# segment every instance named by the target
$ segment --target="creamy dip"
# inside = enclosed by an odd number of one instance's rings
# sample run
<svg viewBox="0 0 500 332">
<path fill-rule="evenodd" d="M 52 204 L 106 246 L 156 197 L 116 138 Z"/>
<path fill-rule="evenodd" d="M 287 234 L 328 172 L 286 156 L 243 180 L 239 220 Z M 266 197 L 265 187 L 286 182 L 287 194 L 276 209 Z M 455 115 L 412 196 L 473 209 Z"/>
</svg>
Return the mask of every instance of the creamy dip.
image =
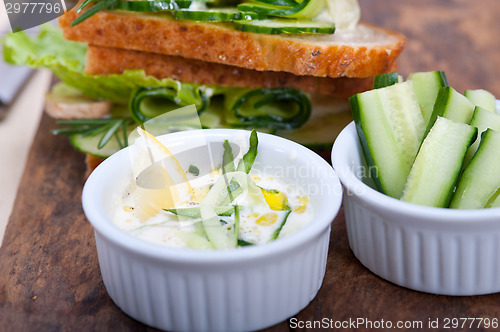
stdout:
<svg viewBox="0 0 500 332">
<path fill-rule="evenodd" d="M 307 193 L 300 186 L 288 179 L 278 177 L 252 169 L 249 174 L 240 171 L 223 174 L 221 167 L 206 174 L 199 174 L 183 171 L 188 184 L 184 183 L 181 189 L 172 191 L 168 188 L 144 188 L 138 179 L 131 176 L 122 193 L 116 196 L 112 218 L 113 222 L 120 228 L 144 240 L 172 247 L 201 249 L 228 248 L 224 243 L 230 243 L 235 246 L 236 240 L 239 246 L 263 244 L 284 237 L 301 229 L 312 220 L 314 212 Z M 174 206 L 164 203 L 175 201 Z M 236 164 L 241 157 L 241 153 L 235 160 Z M 192 165 L 193 169 L 198 169 L 198 165 Z M 233 190 L 230 197 L 228 189 Z M 222 239 L 223 245 L 216 239 Z M 206 221 L 210 219 L 212 223 Z"/>
</svg>

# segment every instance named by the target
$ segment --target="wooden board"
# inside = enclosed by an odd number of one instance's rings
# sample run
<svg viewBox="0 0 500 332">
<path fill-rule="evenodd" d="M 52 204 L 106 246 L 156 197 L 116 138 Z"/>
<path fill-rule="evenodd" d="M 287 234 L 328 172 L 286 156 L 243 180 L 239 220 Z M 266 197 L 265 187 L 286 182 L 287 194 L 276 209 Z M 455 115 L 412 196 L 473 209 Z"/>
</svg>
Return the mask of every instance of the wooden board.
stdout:
<svg viewBox="0 0 500 332">
<path fill-rule="evenodd" d="M 84 156 L 73 149 L 64 137 L 53 137 L 50 132 L 56 122 L 44 115 L 30 153 L 0 253 L 0 330 L 11 331 L 108 331 L 147 331 L 154 330 L 129 318 L 114 305 L 106 293 L 99 271 L 92 228 L 86 220 L 81 207 L 81 192 L 84 181 Z M 400 59 L 400 72 L 405 75 L 414 71 L 444 69 L 452 85 L 459 91 L 469 88 L 485 88 L 500 96 L 500 46 L 498 34 L 500 30 L 500 2 L 496 0 L 468 1 L 464 0 L 440 1 L 361 0 L 363 20 L 401 31 L 408 36 L 408 44 Z M 310 305 L 296 316 L 299 321 L 331 319 L 336 323 L 363 318 L 373 323 L 385 321 L 421 322 L 426 329 L 429 322 L 438 319 L 442 329 L 445 318 L 462 318 L 483 317 L 500 319 L 500 294 L 470 297 L 448 297 L 416 292 L 396 286 L 377 277 L 360 264 L 349 249 L 342 211 L 333 223 L 327 270 L 322 288 Z M 272 331 L 289 331 L 289 322 L 284 322 L 268 329 Z"/>
</svg>

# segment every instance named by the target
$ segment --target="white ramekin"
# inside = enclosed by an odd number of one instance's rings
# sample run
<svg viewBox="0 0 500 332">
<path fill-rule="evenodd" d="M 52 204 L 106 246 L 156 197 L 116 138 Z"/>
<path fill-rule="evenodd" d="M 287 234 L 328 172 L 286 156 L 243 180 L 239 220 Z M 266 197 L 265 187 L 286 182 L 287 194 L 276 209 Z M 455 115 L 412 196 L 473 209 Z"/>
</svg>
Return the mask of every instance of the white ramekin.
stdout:
<svg viewBox="0 0 500 332">
<path fill-rule="evenodd" d="M 457 210 L 427 207 L 411 204 L 389 197 L 373 189 L 360 180 L 366 168 L 354 122 L 344 129 L 336 140 L 332 152 L 332 161 L 334 168 L 344 187 L 344 209 L 349 243 L 353 252 L 363 265 L 379 276 L 398 285 L 424 292 L 447 295 L 474 295 L 500 292 L 500 208 L 477 210 Z"/>
<path fill-rule="evenodd" d="M 316 211 L 314 220 L 303 229 L 284 238 L 265 245 L 218 251 L 203 251 L 170 248 L 141 240 L 117 228 L 109 218 L 113 195 L 117 194 L 119 183 L 131 174 L 128 149 L 121 150 L 103 162 L 91 175 L 85 185 L 82 196 L 84 212 L 94 228 L 96 245 L 102 277 L 109 296 L 125 313 L 146 324 L 160 329 L 180 331 L 237 331 L 261 329 L 278 323 L 301 311 L 316 295 L 322 283 L 326 267 L 331 223 L 339 211 L 342 197 L 342 187 L 331 166 L 315 153 L 295 143 L 273 135 L 259 134 L 259 152 L 254 167 L 259 168 L 265 167 L 303 170 L 293 180 L 310 188 L 310 201 Z M 247 140 L 249 132 L 240 130 L 214 129 L 181 132 L 158 137 L 172 151 L 204 136 L 207 142 L 223 142 L 224 138 L 232 142 L 243 134 Z"/>
</svg>

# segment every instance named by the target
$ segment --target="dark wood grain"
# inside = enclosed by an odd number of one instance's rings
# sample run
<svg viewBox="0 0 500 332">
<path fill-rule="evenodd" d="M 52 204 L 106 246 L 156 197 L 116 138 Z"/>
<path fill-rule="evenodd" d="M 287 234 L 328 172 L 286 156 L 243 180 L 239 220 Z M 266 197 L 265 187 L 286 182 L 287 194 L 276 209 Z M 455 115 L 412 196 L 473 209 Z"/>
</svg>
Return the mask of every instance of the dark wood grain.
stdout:
<svg viewBox="0 0 500 332">
<path fill-rule="evenodd" d="M 123 314 L 112 302 L 104 289 L 98 265 L 92 228 L 85 218 L 80 203 L 84 172 L 83 155 L 73 150 L 65 138 L 52 136 L 49 131 L 55 127 L 55 122 L 44 115 L 30 152 L 0 253 L 0 331 L 153 331 Z M 406 76 L 412 71 L 445 70 L 450 82 L 459 92 L 469 88 L 485 88 L 500 97 L 500 0 L 457 0 L 439 1 L 361 0 L 363 20 L 403 32 L 408 38 L 408 44 L 399 61 L 400 72 Z M 402 288 L 385 281 L 371 273 L 355 259 L 348 244 L 342 211 L 333 223 L 327 270 L 322 288 L 310 305 L 295 317 L 300 321 L 328 319 L 339 321 L 362 318 L 374 321 L 421 321 L 425 330 L 429 320 L 440 319 L 442 328 L 443 318 L 477 317 L 500 318 L 500 294 L 469 297 L 450 297 L 421 293 Z M 289 331 L 289 322 L 283 322 L 268 331 Z"/>
</svg>

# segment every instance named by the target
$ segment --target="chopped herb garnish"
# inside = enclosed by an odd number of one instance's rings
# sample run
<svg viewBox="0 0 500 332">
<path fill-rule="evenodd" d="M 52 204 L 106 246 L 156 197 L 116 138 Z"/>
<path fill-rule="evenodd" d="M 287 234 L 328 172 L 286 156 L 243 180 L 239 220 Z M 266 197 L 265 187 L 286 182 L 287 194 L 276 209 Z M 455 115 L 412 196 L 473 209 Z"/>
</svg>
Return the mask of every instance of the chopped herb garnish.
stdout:
<svg viewBox="0 0 500 332">
<path fill-rule="evenodd" d="M 238 246 L 242 247 L 245 246 L 250 246 L 255 244 L 248 242 L 244 240 L 238 239 Z"/>
<path fill-rule="evenodd" d="M 192 165 L 190 165 L 188 171 L 190 173 L 194 175 L 194 176 L 198 176 L 200 172 L 198 168 L 196 166 Z"/>
<path fill-rule="evenodd" d="M 247 175 L 250 171 L 254 163 L 258 150 L 257 151 L 258 144 L 258 140 L 257 133 L 254 129 L 250 135 L 249 142 L 249 149 L 242 158 L 239 163 L 237 169 L 237 171 L 243 171 L 247 173 Z"/>
<path fill-rule="evenodd" d="M 223 144 L 224 149 L 223 158 L 223 167 L 222 169 L 224 174 L 227 173 L 233 172 L 235 171 L 234 160 L 234 156 L 232 150 L 232 148 L 228 140 L 225 140 Z"/>
</svg>

